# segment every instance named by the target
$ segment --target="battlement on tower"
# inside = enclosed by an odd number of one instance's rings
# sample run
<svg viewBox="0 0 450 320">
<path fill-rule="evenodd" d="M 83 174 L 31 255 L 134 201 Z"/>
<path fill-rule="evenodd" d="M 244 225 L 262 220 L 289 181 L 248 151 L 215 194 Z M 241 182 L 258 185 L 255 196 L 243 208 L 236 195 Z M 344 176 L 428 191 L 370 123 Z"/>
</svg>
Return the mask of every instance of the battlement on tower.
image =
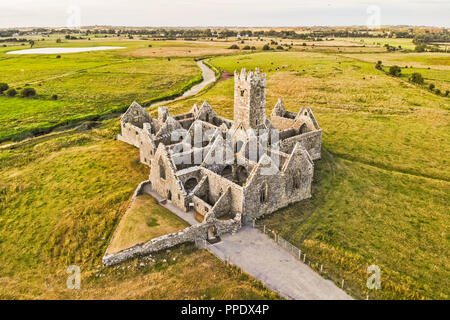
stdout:
<svg viewBox="0 0 450 320">
<path fill-rule="evenodd" d="M 266 84 L 266 75 L 265 73 L 261 73 L 259 69 L 257 68 L 253 71 L 248 71 L 248 73 L 245 68 L 241 69 L 240 74 L 236 69 L 234 73 L 235 77 L 235 82 L 247 82 L 251 84 L 259 84 L 265 86 Z"/>
</svg>

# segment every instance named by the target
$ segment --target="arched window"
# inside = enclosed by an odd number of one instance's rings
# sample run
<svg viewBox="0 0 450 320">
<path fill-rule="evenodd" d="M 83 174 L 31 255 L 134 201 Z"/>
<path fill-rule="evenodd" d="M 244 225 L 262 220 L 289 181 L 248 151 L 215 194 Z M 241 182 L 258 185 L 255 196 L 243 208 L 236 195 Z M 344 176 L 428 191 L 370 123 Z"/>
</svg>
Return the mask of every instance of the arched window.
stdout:
<svg viewBox="0 0 450 320">
<path fill-rule="evenodd" d="M 299 189 L 301 186 L 301 173 L 302 172 L 298 171 L 293 175 L 293 189 Z"/>
<path fill-rule="evenodd" d="M 243 141 L 237 141 L 235 147 L 235 153 L 238 153 L 241 149 L 244 143 Z"/>
<path fill-rule="evenodd" d="M 166 174 L 164 164 L 161 158 L 159 160 L 158 166 L 159 164 L 159 168 L 160 178 L 162 179 L 166 179 Z"/>
<path fill-rule="evenodd" d="M 268 200 L 268 187 L 267 183 L 264 183 L 261 188 L 260 193 L 260 203 L 262 204 L 267 202 Z"/>
<path fill-rule="evenodd" d="M 299 133 L 302 134 L 308 132 L 308 129 L 306 123 L 302 124 L 299 130 Z"/>
</svg>

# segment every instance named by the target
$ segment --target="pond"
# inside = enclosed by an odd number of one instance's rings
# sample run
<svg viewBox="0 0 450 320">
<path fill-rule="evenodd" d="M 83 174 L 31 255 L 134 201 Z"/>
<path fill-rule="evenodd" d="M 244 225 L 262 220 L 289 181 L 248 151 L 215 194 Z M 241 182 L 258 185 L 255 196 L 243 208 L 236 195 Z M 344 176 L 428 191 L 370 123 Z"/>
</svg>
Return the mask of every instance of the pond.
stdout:
<svg viewBox="0 0 450 320">
<path fill-rule="evenodd" d="M 123 49 L 126 47 L 120 47 L 106 46 L 102 47 L 100 46 L 98 47 L 63 47 L 43 48 L 29 49 L 13 51 L 7 52 L 7 54 L 15 54 L 19 55 L 28 54 L 53 54 L 74 53 L 94 51 L 112 50 L 119 49 Z"/>
</svg>

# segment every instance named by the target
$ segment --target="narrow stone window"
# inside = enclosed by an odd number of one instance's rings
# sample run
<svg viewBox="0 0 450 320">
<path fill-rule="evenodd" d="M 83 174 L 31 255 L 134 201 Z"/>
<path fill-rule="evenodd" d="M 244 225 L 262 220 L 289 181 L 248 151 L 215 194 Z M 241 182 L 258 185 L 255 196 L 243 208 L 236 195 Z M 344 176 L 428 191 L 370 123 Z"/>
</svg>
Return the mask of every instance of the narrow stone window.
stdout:
<svg viewBox="0 0 450 320">
<path fill-rule="evenodd" d="M 267 183 L 264 183 L 260 191 L 260 203 L 267 203 L 268 199 L 268 187 Z"/>
<path fill-rule="evenodd" d="M 293 189 L 299 189 L 301 185 L 301 173 L 302 172 L 298 171 L 294 174 L 293 179 Z"/>
<path fill-rule="evenodd" d="M 164 165 L 162 160 L 160 157 L 159 164 L 158 162 L 159 166 L 160 178 L 165 180 L 166 178 L 166 174 Z"/>
</svg>

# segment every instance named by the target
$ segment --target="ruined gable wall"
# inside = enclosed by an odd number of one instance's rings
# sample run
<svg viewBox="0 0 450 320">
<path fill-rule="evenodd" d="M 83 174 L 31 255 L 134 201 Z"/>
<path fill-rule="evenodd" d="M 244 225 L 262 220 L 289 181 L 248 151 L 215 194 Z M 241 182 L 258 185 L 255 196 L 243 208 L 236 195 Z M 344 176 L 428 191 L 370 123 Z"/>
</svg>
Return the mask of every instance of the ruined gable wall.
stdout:
<svg viewBox="0 0 450 320">
<path fill-rule="evenodd" d="M 158 152 L 157 154 L 152 162 L 152 166 L 150 171 L 150 175 L 149 179 L 152 184 L 152 188 L 159 194 L 167 200 L 171 192 L 171 200 L 174 205 L 181 209 L 186 211 L 186 196 L 183 191 L 181 184 L 175 175 L 175 171 L 174 171 L 169 159 Z M 165 172 L 165 179 L 162 179 L 160 175 L 160 158 Z"/>
<path fill-rule="evenodd" d="M 287 153 L 291 153 L 294 147 L 297 142 L 301 144 L 310 154 L 312 159 L 316 160 L 321 158 L 321 150 L 322 130 L 315 131 L 306 133 L 289 138 L 280 141 L 280 151 Z"/>
<path fill-rule="evenodd" d="M 121 125 L 121 134 L 117 136 L 117 139 L 124 142 L 132 145 L 138 148 L 140 147 L 140 135 L 143 129 L 140 128 L 129 123 L 122 122 Z"/>
</svg>

